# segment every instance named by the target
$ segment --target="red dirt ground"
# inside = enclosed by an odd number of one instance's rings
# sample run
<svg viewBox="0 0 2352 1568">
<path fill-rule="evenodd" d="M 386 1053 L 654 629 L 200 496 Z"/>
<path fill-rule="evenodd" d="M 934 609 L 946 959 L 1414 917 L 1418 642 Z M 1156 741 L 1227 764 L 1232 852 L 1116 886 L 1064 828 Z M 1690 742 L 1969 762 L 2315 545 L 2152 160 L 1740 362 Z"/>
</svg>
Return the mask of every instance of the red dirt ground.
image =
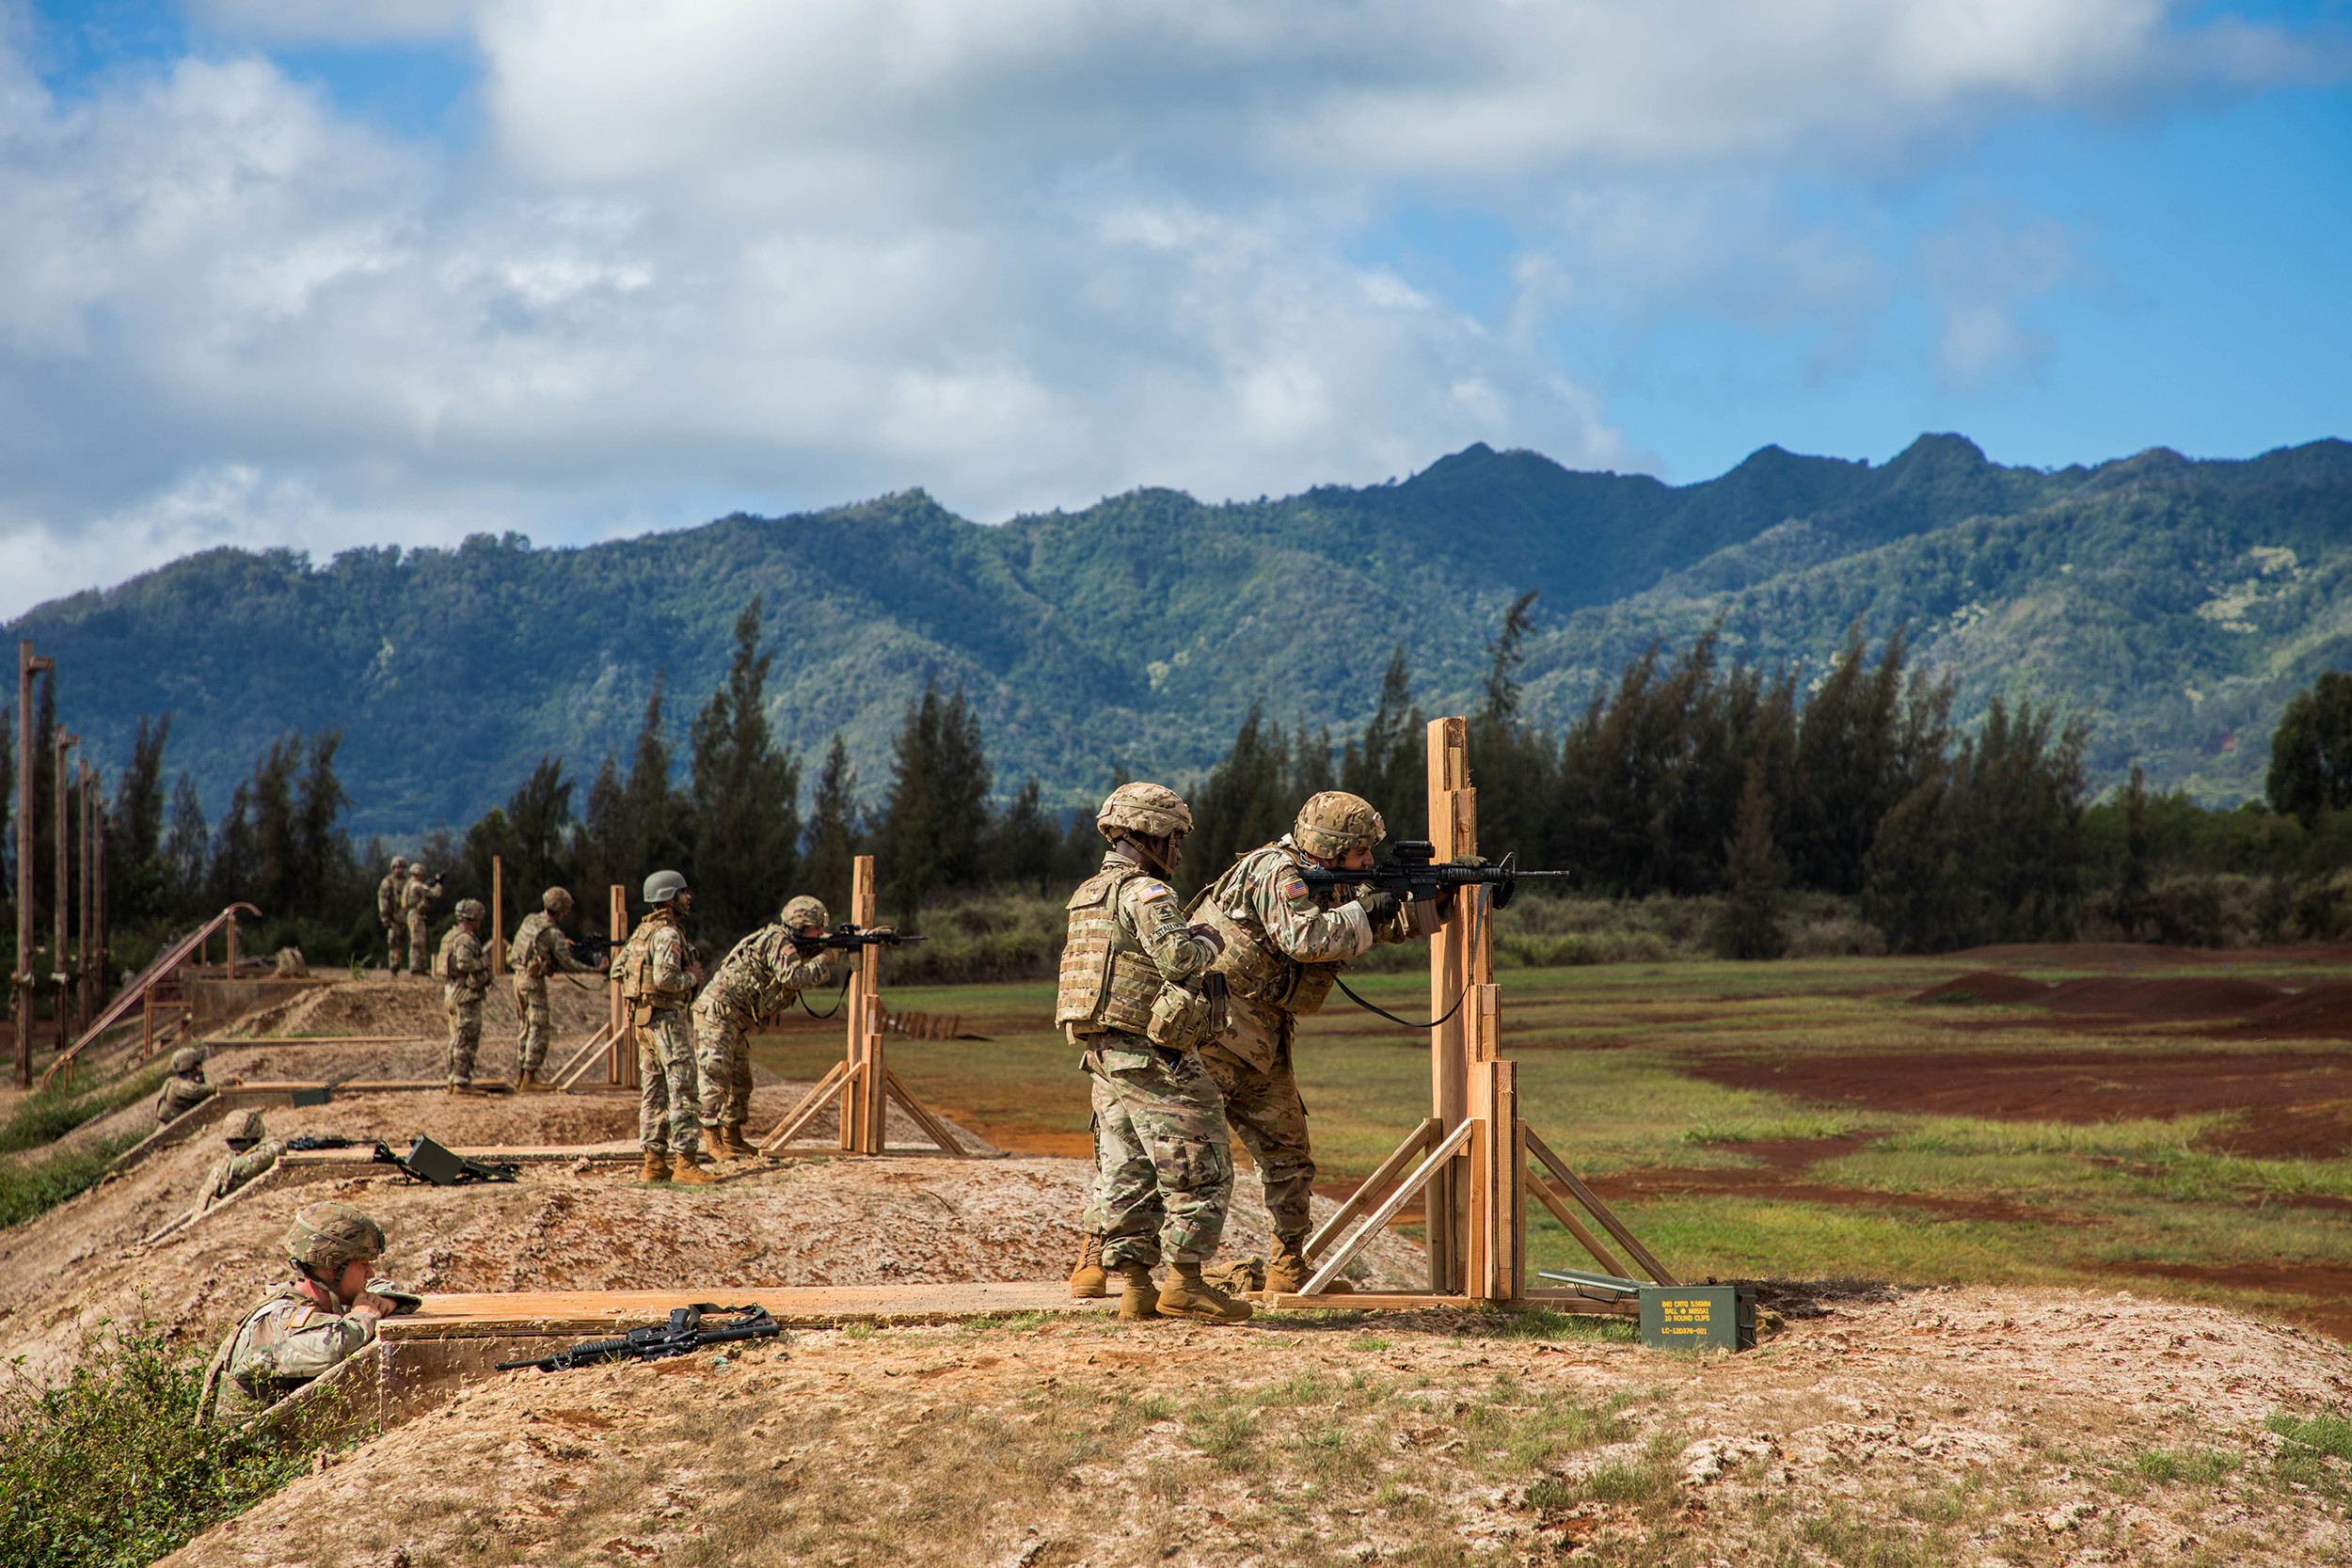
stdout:
<svg viewBox="0 0 2352 1568">
<path fill-rule="evenodd" d="M 1724 1057 L 1692 1064 L 1692 1075 L 1722 1085 L 1899 1112 L 2085 1123 L 2131 1118 L 2164 1118 L 2214 1110 L 2293 1106 L 2352 1099 L 2352 1058 L 2341 1052 L 2311 1051 L 2248 1054 L 2213 1051 L 2130 1056 L 2117 1052 L 1962 1052 L 1937 1058 L 1910 1054 L 1828 1056 L 1778 1061 Z"/>
<path fill-rule="evenodd" d="M 2145 1277 L 2155 1277 L 2317 1298 L 2320 1305 L 2290 1314 L 2340 1341 L 2352 1342 L 2352 1267 L 2330 1264 L 2251 1263 L 2219 1266 L 2146 1262 L 2116 1262 L 2097 1266 L 2103 1273 Z"/>
<path fill-rule="evenodd" d="M 2199 1148 L 2256 1158 L 2325 1160 L 2352 1156 L 2352 1104 L 2340 1102 L 2315 1105 L 2266 1106 L 2253 1111 L 2235 1127 L 2202 1140 Z"/>
<path fill-rule="evenodd" d="M 1927 1004 L 1965 997 L 1986 1004 L 2010 1005 L 2046 1002 L 2052 987 L 2039 981 L 1996 971 L 1975 971 L 1920 992 L 1910 998 L 1913 1003 Z"/>
</svg>

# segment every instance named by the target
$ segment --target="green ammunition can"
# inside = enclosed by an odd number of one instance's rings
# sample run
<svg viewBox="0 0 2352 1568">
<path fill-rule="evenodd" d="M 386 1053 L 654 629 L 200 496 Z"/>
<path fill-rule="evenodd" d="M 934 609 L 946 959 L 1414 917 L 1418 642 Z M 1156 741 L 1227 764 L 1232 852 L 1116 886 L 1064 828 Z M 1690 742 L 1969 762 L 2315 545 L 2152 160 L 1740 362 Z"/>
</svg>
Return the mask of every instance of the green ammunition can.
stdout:
<svg viewBox="0 0 2352 1568">
<path fill-rule="evenodd" d="M 1756 1342 L 1756 1311 L 1754 1288 L 1734 1286 L 1645 1286 L 1639 1291 L 1641 1342 L 1649 1348 L 1703 1350 L 1720 1348 L 1737 1351 L 1753 1349 Z"/>
</svg>

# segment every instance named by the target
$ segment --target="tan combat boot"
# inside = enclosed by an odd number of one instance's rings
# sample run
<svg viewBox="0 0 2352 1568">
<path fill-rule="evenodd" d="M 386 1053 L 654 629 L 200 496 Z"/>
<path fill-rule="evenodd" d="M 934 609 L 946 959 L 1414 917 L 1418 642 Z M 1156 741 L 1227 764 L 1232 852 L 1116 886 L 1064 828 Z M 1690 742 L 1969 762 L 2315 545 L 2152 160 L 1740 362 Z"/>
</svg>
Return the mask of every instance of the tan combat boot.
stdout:
<svg viewBox="0 0 2352 1568">
<path fill-rule="evenodd" d="M 721 1142 L 723 1148 L 737 1158 L 755 1158 L 761 1155 L 760 1149 L 746 1139 L 741 1124 L 726 1126 L 722 1132 Z"/>
<path fill-rule="evenodd" d="M 1199 1262 L 1177 1262 L 1167 1285 L 1160 1291 L 1156 1306 L 1161 1316 L 1224 1324 L 1243 1323 L 1253 1315 L 1253 1308 L 1247 1303 L 1235 1301 L 1202 1280 Z"/>
<path fill-rule="evenodd" d="M 1269 1292 L 1295 1293 L 1302 1289 L 1312 1276 L 1315 1267 L 1302 1253 L 1304 1237 L 1277 1235 L 1274 1239 L 1271 1255 L 1268 1260 L 1264 1289 Z M 1343 1279 L 1334 1279 L 1322 1293 L 1334 1294 L 1352 1293 L 1353 1287 Z"/>
<path fill-rule="evenodd" d="M 1069 1282 L 1071 1296 L 1081 1299 L 1098 1299 L 1108 1295 L 1107 1272 L 1102 1257 L 1104 1237 L 1089 1232 L 1085 1236 L 1080 1259 L 1073 1270 Z"/>
<path fill-rule="evenodd" d="M 675 1159 L 672 1179 L 675 1185 L 715 1185 L 719 1179 L 702 1166 L 682 1156 Z"/>
<path fill-rule="evenodd" d="M 1124 1321 L 1153 1321 L 1162 1315 L 1157 1309 L 1158 1294 L 1149 1266 L 1138 1263 L 1128 1263 L 1118 1268 L 1124 1285 L 1117 1315 Z"/>
<path fill-rule="evenodd" d="M 644 1152 L 644 1160 L 641 1180 L 645 1183 L 666 1183 L 672 1180 L 672 1167 L 666 1151 L 657 1148 L 646 1148 Z"/>
</svg>

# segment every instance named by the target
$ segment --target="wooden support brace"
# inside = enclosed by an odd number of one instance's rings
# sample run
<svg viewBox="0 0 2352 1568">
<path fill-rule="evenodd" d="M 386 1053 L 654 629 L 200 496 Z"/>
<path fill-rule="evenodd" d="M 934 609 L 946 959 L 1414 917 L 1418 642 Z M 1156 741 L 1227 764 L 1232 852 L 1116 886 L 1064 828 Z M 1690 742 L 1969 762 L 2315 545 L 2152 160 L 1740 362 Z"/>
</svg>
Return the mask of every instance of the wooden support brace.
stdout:
<svg viewBox="0 0 2352 1568">
<path fill-rule="evenodd" d="M 1657 1284 L 1671 1286 L 1679 1283 L 1597 1196 L 1530 1128 L 1526 1134 L 1527 1147 L 1549 1172 L 1625 1249 L 1642 1270 Z"/>
<path fill-rule="evenodd" d="M 1466 1120 L 1439 1141 L 1391 1196 L 1382 1203 L 1363 1226 L 1336 1249 L 1299 1291 L 1300 1295 L 1321 1295 L 1353 1258 L 1387 1227 L 1409 1198 L 1422 1191 L 1438 1172 L 1469 1146 L 1478 1123 Z"/>
<path fill-rule="evenodd" d="M 1627 1277 L 1625 1268 L 1588 1227 L 1583 1225 L 1542 1179 L 1531 1170 L 1525 1177 L 1526 1185 L 1601 1267 L 1602 1272 L 1620 1277 Z M 1525 1168 L 1524 1158 L 1527 1141 L 1532 1135 L 1522 1121 L 1520 1130 L 1522 1153 L 1521 1169 Z"/>
<path fill-rule="evenodd" d="M 942 1151 L 960 1157 L 969 1153 L 953 1135 L 942 1120 L 909 1091 L 892 1069 L 884 1068 L 886 1089 Z"/>
<path fill-rule="evenodd" d="M 834 1064 L 825 1076 L 760 1144 L 761 1152 L 772 1152 L 787 1146 L 828 1102 L 847 1089 L 850 1065 L 847 1061 Z"/>
<path fill-rule="evenodd" d="M 551 1077 L 551 1082 L 560 1089 L 569 1091 L 580 1077 L 583 1076 L 593 1064 L 593 1056 L 596 1051 L 609 1048 L 611 1041 L 611 1024 L 607 1022 L 601 1024 L 576 1052 Z"/>
<path fill-rule="evenodd" d="M 1389 1185 L 1442 1133 L 1443 1124 L 1437 1117 L 1425 1117 L 1420 1125 L 1325 1223 L 1309 1237 L 1301 1251 L 1310 1260 L 1386 1192 Z"/>
</svg>

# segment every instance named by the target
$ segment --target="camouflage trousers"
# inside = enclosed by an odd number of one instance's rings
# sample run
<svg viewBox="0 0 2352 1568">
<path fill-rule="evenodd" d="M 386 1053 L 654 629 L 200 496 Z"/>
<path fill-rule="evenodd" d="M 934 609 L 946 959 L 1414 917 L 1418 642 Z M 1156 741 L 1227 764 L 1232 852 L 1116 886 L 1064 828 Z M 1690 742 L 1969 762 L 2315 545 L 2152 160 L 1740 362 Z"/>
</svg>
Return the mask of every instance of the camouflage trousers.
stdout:
<svg viewBox="0 0 2352 1568">
<path fill-rule="evenodd" d="M 702 1077 L 702 1118 L 707 1127 L 742 1127 L 750 1115 L 751 1069 L 748 1048 L 750 1020 L 729 1010 L 707 1011 L 697 1007 L 692 1014 L 696 1064 Z"/>
<path fill-rule="evenodd" d="M 470 1085 L 480 1042 L 482 1024 L 482 1001 L 479 997 L 469 1000 L 452 1000 L 445 1003 L 451 1022 L 446 1061 L 446 1081 L 452 1087 Z"/>
<path fill-rule="evenodd" d="M 666 1147 L 673 1155 L 690 1155 L 701 1149 L 701 1125 L 697 1111 L 696 1067 L 686 1011 L 681 1008 L 650 1009 L 649 1020 L 635 1026 L 641 1090 L 640 1143 L 646 1149 L 660 1149 Z"/>
<path fill-rule="evenodd" d="M 545 1060 L 553 1035 L 547 980 L 517 974 L 513 980 L 518 1020 L 517 1056 L 517 1073 L 535 1072 Z"/>
<path fill-rule="evenodd" d="M 1091 1077 L 1098 1170 L 1089 1228 L 1105 1236 L 1104 1261 L 1113 1269 L 1132 1263 L 1200 1262 L 1215 1254 L 1230 1210 L 1232 1180 L 1229 1137 L 1216 1085 L 1195 1053 L 1156 1051 L 1139 1037 L 1114 1032 L 1091 1038 L 1088 1060 Z"/>
<path fill-rule="evenodd" d="M 419 911 L 409 914 L 406 919 L 409 972 L 412 975 L 425 975 L 430 963 L 429 917 L 424 911 Z"/>
<path fill-rule="evenodd" d="M 1296 1239 L 1311 1229 L 1310 1199 L 1316 1168 L 1311 1156 L 1307 1115 L 1292 1069 L 1287 1042 L 1277 1053 L 1272 1070 L 1262 1070 L 1213 1042 L 1200 1050 L 1201 1061 L 1222 1095 L 1225 1117 L 1259 1169 L 1275 1234 Z"/>
<path fill-rule="evenodd" d="M 395 920 L 384 923 L 389 956 L 388 960 L 389 973 L 397 974 L 407 960 L 407 930 L 405 923 Z"/>
</svg>

